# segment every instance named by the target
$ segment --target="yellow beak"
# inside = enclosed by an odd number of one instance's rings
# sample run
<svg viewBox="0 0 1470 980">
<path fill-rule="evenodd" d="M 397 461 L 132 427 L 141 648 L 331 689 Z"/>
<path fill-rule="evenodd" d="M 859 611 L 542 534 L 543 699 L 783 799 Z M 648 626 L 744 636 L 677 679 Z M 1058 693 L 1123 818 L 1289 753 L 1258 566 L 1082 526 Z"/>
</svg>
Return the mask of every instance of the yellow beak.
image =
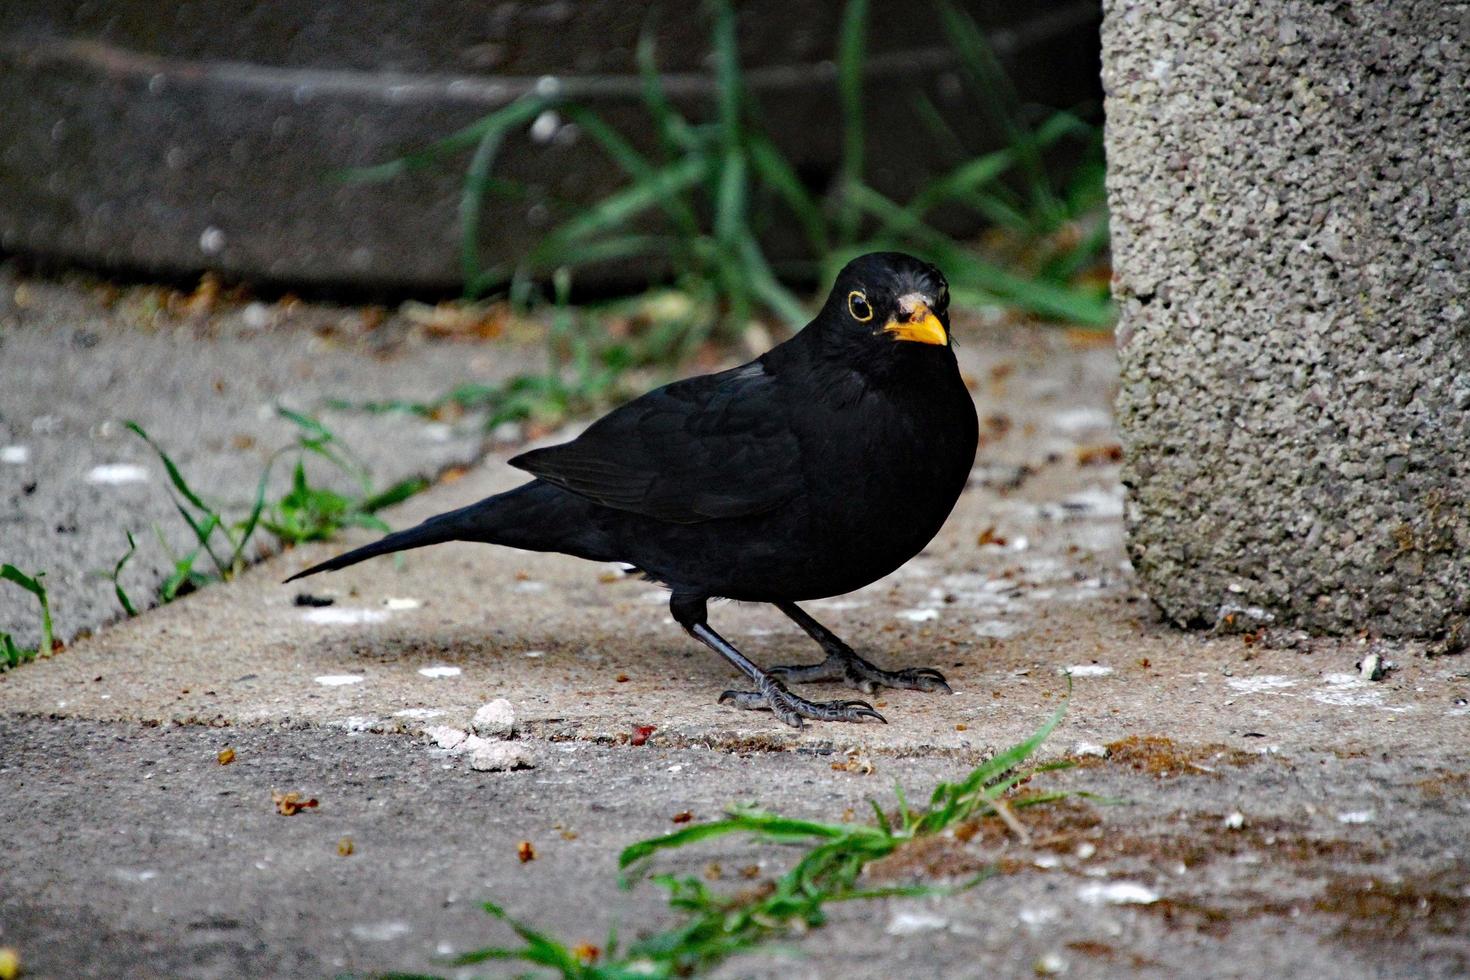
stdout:
<svg viewBox="0 0 1470 980">
<path fill-rule="evenodd" d="M 934 313 L 924 303 L 918 303 L 903 322 L 893 318 L 883 327 L 883 331 L 892 335 L 899 340 L 938 345 L 948 345 L 949 339 L 944 327 Z"/>
</svg>

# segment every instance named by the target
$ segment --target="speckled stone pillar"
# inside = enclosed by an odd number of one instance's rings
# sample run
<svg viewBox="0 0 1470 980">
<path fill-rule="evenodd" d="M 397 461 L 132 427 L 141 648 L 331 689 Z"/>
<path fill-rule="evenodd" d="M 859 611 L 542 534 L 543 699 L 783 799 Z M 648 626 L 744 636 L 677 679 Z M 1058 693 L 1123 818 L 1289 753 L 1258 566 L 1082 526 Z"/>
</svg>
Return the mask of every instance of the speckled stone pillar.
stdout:
<svg viewBox="0 0 1470 980">
<path fill-rule="evenodd" d="M 1305 0 L 1106 0 L 1103 43 L 1122 384 L 1118 415 L 1125 442 L 1129 548 L 1144 587 L 1171 619 L 1192 626 L 1267 624 L 1465 641 L 1470 613 L 1470 53 L 1470 4 L 1440 0 L 1309 2 Z"/>
</svg>

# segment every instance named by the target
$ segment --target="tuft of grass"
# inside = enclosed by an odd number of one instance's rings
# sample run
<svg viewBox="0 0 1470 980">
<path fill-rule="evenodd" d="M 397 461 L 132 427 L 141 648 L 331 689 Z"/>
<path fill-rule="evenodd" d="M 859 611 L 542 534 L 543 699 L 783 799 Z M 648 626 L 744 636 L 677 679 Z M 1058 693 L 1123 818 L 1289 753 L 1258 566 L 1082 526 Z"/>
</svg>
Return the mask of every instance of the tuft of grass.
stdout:
<svg viewBox="0 0 1470 980">
<path fill-rule="evenodd" d="M 987 872 L 951 888 L 927 885 L 874 888 L 862 884 L 864 868 L 912 842 L 941 833 L 973 818 L 995 815 L 1012 823 L 1015 811 L 1080 794 L 1044 791 L 1015 796 L 1017 788 L 1039 773 L 1068 767 L 1068 762 L 1024 765 L 1064 717 L 1065 703 L 1032 736 L 993 757 L 958 782 L 938 784 L 924 810 L 912 810 L 898 787 L 896 817 L 872 801 L 872 823 L 832 823 L 804 820 L 753 810 L 733 810 L 726 819 L 697 825 L 630 845 L 619 856 L 623 887 L 633 887 L 657 856 L 701 842 L 733 834 L 805 849 L 786 872 L 767 886 L 731 894 L 719 893 L 698 877 L 656 874 L 650 880 L 667 891 L 669 908 L 677 915 L 677 924 L 624 945 L 613 930 L 600 951 L 585 944 L 573 945 L 511 917 L 500 905 L 487 903 L 484 910 L 511 926 L 521 944 L 488 947 L 459 956 L 452 964 L 460 967 L 494 961 L 513 961 L 541 968 L 569 980 L 624 980 L 631 977 L 669 978 L 704 974 L 730 956 L 823 925 L 830 903 L 875 898 L 948 894 L 979 885 Z"/>
<path fill-rule="evenodd" d="M 272 454 L 261 472 L 249 512 L 241 521 L 229 522 L 219 508 L 191 486 L 171 457 L 136 422 L 126 421 L 124 426 L 145 441 L 157 454 L 168 476 L 174 506 L 193 534 L 195 545 L 182 556 L 171 552 L 160 530 L 155 528 L 159 542 L 175 566 L 159 587 L 158 600 L 165 603 L 213 582 L 230 580 L 245 567 L 250 546 L 259 530 L 269 531 L 282 546 L 328 538 L 344 527 L 357 526 L 389 531 L 376 512 L 402 501 L 429 486 L 421 476 L 404 480 L 384 490 L 374 491 L 369 472 L 336 435 L 316 418 L 278 406 L 278 414 L 298 427 L 296 442 Z M 361 491 L 353 496 L 309 484 L 304 463 L 308 455 L 319 457 L 354 479 Z M 294 451 L 297 455 L 290 488 L 279 500 L 266 502 L 270 474 L 278 458 Z M 129 550 L 109 577 L 115 582 L 135 546 L 129 533 Z M 129 615 L 136 614 L 131 602 L 118 584 L 118 600 Z"/>
<path fill-rule="evenodd" d="M 29 592 L 36 598 L 41 610 L 41 634 L 39 646 L 35 648 L 21 648 L 8 632 L 0 631 L 0 670 L 15 668 L 39 656 L 49 655 L 55 645 L 52 619 L 47 591 L 42 581 L 45 572 L 37 572 L 29 576 L 13 565 L 7 563 L 0 566 L 0 581 L 7 581 L 19 586 Z"/>
<path fill-rule="evenodd" d="M 644 365 L 670 371 L 710 339 L 735 340 L 760 318 L 773 317 L 796 329 L 806 323 L 809 309 L 784 282 L 761 246 L 764 231 L 783 224 L 799 230 L 802 253 L 780 267 L 783 275 L 805 281 L 829 281 L 844 261 L 869 250 L 903 250 L 928 259 L 946 270 L 955 306 L 977 308 L 1002 306 L 1057 320 L 1105 328 L 1114 321 L 1106 277 L 1095 274 L 1108 246 L 1102 179 L 1100 129 L 1062 111 L 1033 124 L 982 31 L 967 12 L 948 0 L 937 0 L 941 23 L 967 88 L 992 127 L 1008 141 L 1003 150 L 973 155 L 926 95 L 916 95 L 915 115 L 961 161 L 920 188 L 908 201 L 893 201 L 867 183 L 863 80 L 868 34 L 869 0 L 847 0 L 834 50 L 842 139 L 836 177 L 825 190 L 809 186 L 772 138 L 744 81 L 736 39 L 736 10 L 729 0 L 710 0 L 715 99 L 709 118 L 694 119 L 678 111 L 665 90 L 652 35 L 645 32 L 636 49 L 644 113 L 654 132 L 654 149 L 643 150 L 591 109 L 556 93 L 530 93 L 437 142 L 388 163 L 342 172 L 346 180 L 387 180 L 468 156 L 459 193 L 460 259 L 467 297 L 504 291 L 518 304 L 536 303 L 541 283 L 550 282 L 556 317 L 572 326 L 552 331 L 548 369 L 498 385 L 465 385 L 423 402 L 367 403 L 363 409 L 433 414 L 453 407 L 486 412 L 488 424 L 527 419 L 554 421 L 615 402 L 629 394 L 623 375 Z M 538 198 L 534 189 L 493 173 L 499 150 L 540 115 L 553 111 L 597 146 L 624 184 L 592 202 Z M 603 336 L 597 319 L 612 312 L 604 304 L 569 310 L 570 281 L 575 272 L 630 259 L 667 272 L 673 293 L 684 298 L 685 315 L 636 344 Z M 491 197 L 543 203 L 554 217 L 549 230 L 514 262 L 485 266 L 480 256 L 481 218 Z M 994 229 L 983 251 L 940 230 L 931 219 L 954 212 L 977 215 Z M 1065 141 L 1081 144 L 1083 162 L 1062 182 L 1049 171 L 1042 153 Z"/>
<path fill-rule="evenodd" d="M 646 155 L 593 111 L 558 95 L 529 94 L 440 141 L 389 163 L 344 172 L 348 180 L 386 180 L 471 151 L 460 194 L 461 255 L 467 295 L 476 296 L 509 286 L 513 297 L 530 295 L 529 278 L 592 266 L 614 259 L 647 258 L 669 267 L 679 288 L 711 303 L 710 318 L 738 333 L 757 312 L 769 312 L 799 327 L 808 316 L 801 302 L 777 279 L 759 244 L 760 230 L 789 216 L 801 230 L 809 254 L 790 267 L 829 276 L 851 253 L 901 247 L 949 265 L 945 272 L 970 284 L 956 299 L 966 305 L 1011 305 L 1038 314 L 1096 325 L 1111 323 L 1112 307 L 1093 287 L 1073 287 L 1067 274 L 1096 259 L 1107 233 L 1090 234 L 1085 244 L 1070 236 L 1074 269 L 1038 266 L 1029 277 L 1011 272 L 925 223 L 939 209 L 968 210 L 1020 236 L 1043 237 L 1097 209 L 1102 199 L 1095 147 L 1100 131 L 1068 113 L 1056 113 L 1034 130 L 985 35 L 968 13 L 946 0 L 938 3 L 945 34 L 981 110 L 1009 143 L 1004 150 L 967 160 L 931 180 L 900 208 L 902 219 L 874 212 L 873 191 L 864 178 L 865 126 L 862 110 L 868 0 L 848 0 L 834 53 L 843 143 L 836 178 L 825 198 L 806 185 L 763 127 L 744 82 L 736 41 L 734 7 L 724 0 L 710 4 L 716 98 L 713 119 L 695 122 L 675 109 L 662 86 L 653 39 L 645 33 L 637 49 L 645 112 L 655 131 L 659 151 Z M 498 149 L 511 134 L 551 110 L 578 127 L 628 180 L 622 188 L 595 202 L 549 201 L 564 217 L 514 265 L 483 267 L 478 260 L 479 218 L 488 195 L 527 199 L 530 189 L 490 175 Z M 1069 185 L 1058 189 L 1040 154 L 1060 139 L 1082 140 L 1089 150 Z M 922 100 L 919 114 L 958 151 L 964 146 L 931 103 Z"/>
</svg>

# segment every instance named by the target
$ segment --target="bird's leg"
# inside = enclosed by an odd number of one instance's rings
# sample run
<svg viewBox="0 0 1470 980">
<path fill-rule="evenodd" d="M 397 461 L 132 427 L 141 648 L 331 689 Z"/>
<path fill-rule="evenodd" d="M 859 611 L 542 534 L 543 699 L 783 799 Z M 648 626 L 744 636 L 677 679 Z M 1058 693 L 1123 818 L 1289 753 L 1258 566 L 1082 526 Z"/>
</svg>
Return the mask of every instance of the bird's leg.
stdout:
<svg viewBox="0 0 1470 980">
<path fill-rule="evenodd" d="M 869 716 L 887 722 L 867 701 L 855 700 L 813 702 L 793 694 L 779 681 L 760 668 L 707 625 L 706 597 L 676 594 L 671 597 L 670 607 L 673 618 L 695 638 L 723 657 L 755 685 L 755 691 L 726 690 L 719 697 L 719 703 L 730 703 L 744 709 L 772 711 L 782 722 L 797 728 L 803 727 L 803 719 L 858 722 Z"/>
<path fill-rule="evenodd" d="M 932 692 L 952 693 L 942 673 L 932 668 L 907 668 L 896 671 L 883 670 L 860 656 L 838 637 L 792 602 L 777 602 L 776 606 L 820 645 L 826 654 L 826 660 L 815 665 L 772 666 L 767 673 L 794 684 L 820 681 L 841 681 L 850 687 L 873 694 L 881 687 Z"/>
</svg>

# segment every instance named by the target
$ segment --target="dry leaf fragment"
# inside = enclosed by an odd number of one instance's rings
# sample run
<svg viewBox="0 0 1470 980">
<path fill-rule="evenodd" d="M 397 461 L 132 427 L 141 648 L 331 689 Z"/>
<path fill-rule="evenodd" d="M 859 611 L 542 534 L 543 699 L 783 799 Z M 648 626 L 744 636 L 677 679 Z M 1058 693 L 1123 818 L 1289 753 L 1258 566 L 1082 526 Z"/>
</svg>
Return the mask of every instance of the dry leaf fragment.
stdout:
<svg viewBox="0 0 1470 980">
<path fill-rule="evenodd" d="M 675 824 L 685 823 L 689 822 L 693 819 L 693 815 L 691 811 L 686 810 L 675 814 L 671 819 Z"/>
<path fill-rule="evenodd" d="M 355 851 L 355 845 L 352 838 L 344 836 L 337 842 L 337 853 L 341 856 L 351 856 Z"/>
<path fill-rule="evenodd" d="M 630 678 L 626 673 L 621 673 L 615 676 L 615 681 L 618 683 L 624 683 L 629 682 Z"/>
<path fill-rule="evenodd" d="M 600 948 L 590 943 L 584 942 L 577 945 L 572 951 L 574 956 L 585 964 L 590 965 L 596 961 L 600 956 L 601 952 Z"/>
<path fill-rule="evenodd" d="M 236 756 L 235 750 L 231 747 L 225 747 L 218 752 L 217 758 L 220 765 L 228 765 L 233 762 Z"/>
<path fill-rule="evenodd" d="M 634 725 L 629 745 L 640 746 L 645 745 L 652 733 L 656 730 L 656 726 L 650 725 Z"/>
<path fill-rule="evenodd" d="M 533 844 L 527 840 L 523 840 L 517 844 L 517 857 L 521 863 L 528 863 L 536 858 L 536 853 Z"/>
<path fill-rule="evenodd" d="M 1123 457 L 1123 451 L 1121 445 L 1116 443 L 1105 444 L 1079 447 L 1076 451 L 1076 460 L 1079 467 L 1108 464 L 1120 462 Z"/>
<path fill-rule="evenodd" d="M 293 791 L 282 793 L 278 790 L 272 789 L 272 800 L 278 813 L 287 816 L 291 816 L 308 809 L 312 809 L 319 806 L 318 800 L 314 798 L 303 799 L 299 792 Z"/>
<path fill-rule="evenodd" d="M 831 770 L 868 775 L 873 773 L 875 769 L 874 764 L 865 756 L 855 755 L 848 758 L 843 762 L 831 762 Z"/>
<path fill-rule="evenodd" d="M 977 539 L 977 545 L 981 546 L 994 545 L 1003 547 L 1007 545 L 1007 539 L 997 534 L 995 525 L 990 525 L 983 530 L 979 535 Z"/>
</svg>

